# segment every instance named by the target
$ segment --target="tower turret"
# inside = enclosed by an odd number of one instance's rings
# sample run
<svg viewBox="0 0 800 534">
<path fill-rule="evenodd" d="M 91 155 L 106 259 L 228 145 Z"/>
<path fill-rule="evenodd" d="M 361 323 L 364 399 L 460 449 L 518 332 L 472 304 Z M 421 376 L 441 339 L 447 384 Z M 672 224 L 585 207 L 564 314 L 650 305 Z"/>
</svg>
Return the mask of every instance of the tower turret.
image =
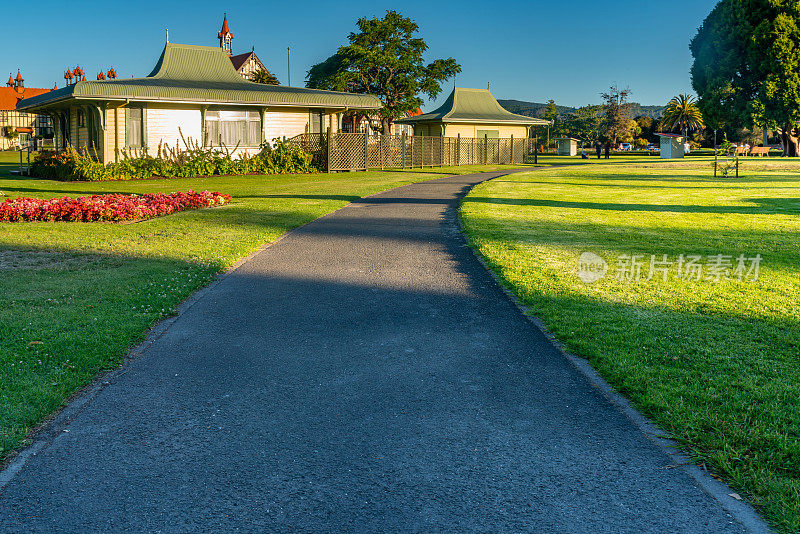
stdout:
<svg viewBox="0 0 800 534">
<path fill-rule="evenodd" d="M 227 20 L 226 13 L 224 16 L 221 30 L 218 32 L 218 36 L 221 49 L 222 47 L 230 57 L 232 54 L 232 44 L 233 34 L 230 32 Z"/>
</svg>

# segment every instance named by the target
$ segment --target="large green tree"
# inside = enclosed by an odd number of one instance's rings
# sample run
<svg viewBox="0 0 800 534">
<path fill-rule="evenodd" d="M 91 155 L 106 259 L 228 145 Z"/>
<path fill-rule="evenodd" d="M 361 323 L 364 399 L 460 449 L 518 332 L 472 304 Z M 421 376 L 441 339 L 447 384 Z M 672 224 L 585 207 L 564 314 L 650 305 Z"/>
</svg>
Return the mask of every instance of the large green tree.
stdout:
<svg viewBox="0 0 800 534">
<path fill-rule="evenodd" d="M 419 35 L 419 27 L 414 21 L 394 11 L 388 11 L 383 18 L 360 18 L 357 22 L 358 31 L 350 33 L 348 37 L 349 44 L 341 47 L 336 53 L 324 61 L 311 67 L 307 76 L 307 87 L 373 94 L 381 100 L 383 107 L 379 112 L 384 133 L 389 131 L 390 122 L 423 105 L 422 94 L 433 100 L 441 91 L 441 83 L 462 71 L 454 58 L 438 59 L 426 63 L 423 57 L 429 47 Z"/>
<path fill-rule="evenodd" d="M 721 0 L 705 20 L 690 44 L 690 49 L 694 59 L 691 71 L 693 86 L 699 97 L 699 105 L 708 126 L 715 129 L 725 126 L 736 128 L 771 127 L 781 135 L 785 155 L 797 156 L 800 119 L 800 3 L 796 0 Z"/>
</svg>

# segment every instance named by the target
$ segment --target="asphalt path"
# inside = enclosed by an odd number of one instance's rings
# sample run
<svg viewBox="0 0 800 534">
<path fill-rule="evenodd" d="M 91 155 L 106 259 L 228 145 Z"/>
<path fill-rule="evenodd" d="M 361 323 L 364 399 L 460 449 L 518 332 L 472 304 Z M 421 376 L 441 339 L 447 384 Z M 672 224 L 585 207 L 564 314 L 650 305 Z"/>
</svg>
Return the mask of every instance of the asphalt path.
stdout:
<svg viewBox="0 0 800 534">
<path fill-rule="evenodd" d="M 562 356 L 510 301 L 466 245 L 456 222 L 457 203 L 470 187 L 502 172 L 449 177 L 402 187 L 363 199 L 298 229 L 258 253 L 192 301 L 168 328 L 86 401 L 21 465 L 0 493 L 0 532 L 524 532 L 744 532 L 743 528 L 707 493 Z"/>
</svg>

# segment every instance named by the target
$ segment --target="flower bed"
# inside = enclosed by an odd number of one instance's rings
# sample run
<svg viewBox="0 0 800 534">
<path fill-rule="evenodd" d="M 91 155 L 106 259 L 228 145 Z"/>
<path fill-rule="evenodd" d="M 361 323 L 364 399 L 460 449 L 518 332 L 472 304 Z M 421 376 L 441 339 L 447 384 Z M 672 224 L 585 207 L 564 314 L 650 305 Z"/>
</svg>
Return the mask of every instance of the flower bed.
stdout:
<svg viewBox="0 0 800 534">
<path fill-rule="evenodd" d="M 39 199 L 23 197 L 0 202 L 0 222 L 59 221 L 84 222 L 105 221 L 126 221 L 156 217 L 180 211 L 221 205 L 230 201 L 231 197 L 222 193 L 205 191 L 200 192 L 188 191 L 168 194 L 156 193 L 142 195 L 108 194 L 79 197 L 75 199 L 68 197 L 49 199 Z"/>
<path fill-rule="evenodd" d="M 234 158 L 233 151 L 223 147 L 203 147 L 191 140 L 184 140 L 185 150 L 159 143 L 155 157 L 144 151 L 123 152 L 121 161 L 104 164 L 99 161 L 96 153 L 81 153 L 70 145 L 64 152 L 42 152 L 36 155 L 30 167 L 31 175 L 41 178 L 69 181 L 94 181 L 144 179 L 155 177 L 185 177 L 221 175 L 312 173 L 317 171 L 312 162 L 312 156 L 294 145 L 279 141 L 264 146 L 260 152 L 252 156 L 242 153 Z"/>
</svg>

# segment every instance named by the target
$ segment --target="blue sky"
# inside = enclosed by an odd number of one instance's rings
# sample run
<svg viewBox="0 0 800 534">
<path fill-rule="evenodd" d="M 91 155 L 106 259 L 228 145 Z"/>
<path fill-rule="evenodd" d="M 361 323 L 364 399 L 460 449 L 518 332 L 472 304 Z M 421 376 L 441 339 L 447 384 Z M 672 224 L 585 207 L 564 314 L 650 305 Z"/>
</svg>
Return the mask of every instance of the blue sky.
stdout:
<svg viewBox="0 0 800 534">
<path fill-rule="evenodd" d="M 61 87 L 65 68 L 79 64 L 90 77 L 112 65 L 123 77 L 147 75 L 163 48 L 165 27 L 170 29 L 170 41 L 190 44 L 217 45 L 216 35 L 226 10 L 234 41 L 234 53 L 249 51 L 253 45 L 265 65 L 285 84 L 287 75 L 286 47 L 292 47 L 292 85 L 300 85 L 309 66 L 330 56 L 345 40 L 359 16 L 382 16 L 387 9 L 395 9 L 417 21 L 429 46 L 430 59 L 453 56 L 463 67 L 456 84 L 465 87 L 485 87 L 488 81 L 496 98 L 542 101 L 552 98 L 562 105 L 582 105 L 599 102 L 599 93 L 613 83 L 631 87 L 633 100 L 645 104 L 662 104 L 679 92 L 690 91 L 688 42 L 717 0 L 620 0 L 603 3 L 585 0 L 557 1 L 552 0 L 457 2 L 407 0 L 401 3 L 380 1 L 224 2 L 181 2 L 141 0 L 135 3 L 36 1 L 35 16 L 28 4 L 17 2 L 4 7 L 5 21 L 20 21 L 20 28 L 33 29 L 33 35 L 6 32 L 6 39 L 21 39 L 18 45 L 4 46 L 0 52 L 0 76 L 21 68 L 28 86 L 51 87 L 56 80 Z"/>
</svg>

